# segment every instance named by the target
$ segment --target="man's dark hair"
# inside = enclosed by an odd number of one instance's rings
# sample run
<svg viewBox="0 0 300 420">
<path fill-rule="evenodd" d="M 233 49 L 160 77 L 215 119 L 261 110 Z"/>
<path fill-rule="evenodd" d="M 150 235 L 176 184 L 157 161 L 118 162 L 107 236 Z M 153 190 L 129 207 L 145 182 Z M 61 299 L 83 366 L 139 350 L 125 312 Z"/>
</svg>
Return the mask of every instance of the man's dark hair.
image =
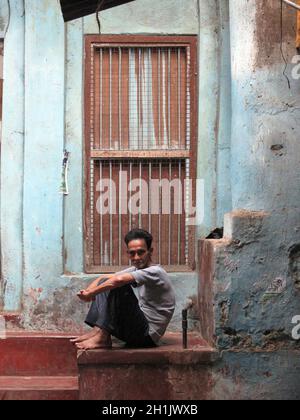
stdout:
<svg viewBox="0 0 300 420">
<path fill-rule="evenodd" d="M 132 229 L 125 237 L 125 242 L 128 248 L 128 246 L 129 242 L 139 239 L 144 239 L 147 245 L 148 250 L 150 250 L 152 245 L 153 240 L 153 236 L 147 231 L 142 229 Z"/>
</svg>

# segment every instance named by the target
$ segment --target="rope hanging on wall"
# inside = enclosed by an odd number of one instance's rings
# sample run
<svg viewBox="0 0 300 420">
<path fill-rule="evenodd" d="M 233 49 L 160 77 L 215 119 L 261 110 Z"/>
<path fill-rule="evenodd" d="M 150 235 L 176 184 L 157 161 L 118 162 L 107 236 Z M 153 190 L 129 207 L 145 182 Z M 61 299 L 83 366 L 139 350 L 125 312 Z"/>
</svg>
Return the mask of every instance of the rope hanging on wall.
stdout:
<svg viewBox="0 0 300 420">
<path fill-rule="evenodd" d="M 99 34 L 101 35 L 101 23 L 100 19 L 99 14 L 100 13 L 105 2 L 105 0 L 99 0 L 98 5 L 96 11 L 96 18 L 99 30 Z"/>
</svg>

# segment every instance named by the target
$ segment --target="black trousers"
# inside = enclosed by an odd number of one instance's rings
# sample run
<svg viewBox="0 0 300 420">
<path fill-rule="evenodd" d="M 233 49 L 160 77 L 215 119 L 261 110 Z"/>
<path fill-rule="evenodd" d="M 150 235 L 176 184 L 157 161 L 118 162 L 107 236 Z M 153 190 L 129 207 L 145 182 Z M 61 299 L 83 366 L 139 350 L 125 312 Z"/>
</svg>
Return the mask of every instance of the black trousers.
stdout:
<svg viewBox="0 0 300 420">
<path fill-rule="evenodd" d="M 128 347 L 139 348 L 157 347 L 149 335 L 149 326 L 148 322 L 139 306 L 138 301 L 130 285 L 128 285 L 106 292 L 102 293 L 96 296 L 96 300 L 92 304 L 86 319 L 86 324 L 92 327 L 96 326 L 106 330 L 113 336 L 125 342 Z M 99 285 L 107 280 L 105 279 L 99 282 Z"/>
</svg>

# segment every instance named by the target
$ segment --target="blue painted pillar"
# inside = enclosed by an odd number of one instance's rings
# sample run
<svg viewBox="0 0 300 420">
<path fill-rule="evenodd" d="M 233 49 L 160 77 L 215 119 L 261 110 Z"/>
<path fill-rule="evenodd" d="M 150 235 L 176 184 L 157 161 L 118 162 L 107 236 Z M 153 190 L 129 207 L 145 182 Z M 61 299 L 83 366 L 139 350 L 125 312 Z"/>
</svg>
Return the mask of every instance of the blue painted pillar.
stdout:
<svg viewBox="0 0 300 420">
<path fill-rule="evenodd" d="M 1 309 L 8 311 L 18 311 L 21 307 L 23 280 L 23 272 L 22 216 L 23 176 L 24 142 L 24 12 L 22 0 L 11 0 L 10 20 L 8 17 L 8 11 L 5 2 L 1 2 L 0 16 L 4 24 L 2 30 L 2 36 L 5 35 L 4 50 L 4 80 L 3 103 L 3 119 L 1 146 L 1 184 L 0 188 L 1 198 L 0 210 L 1 226 Z M 5 36 L 6 27 L 7 31 Z"/>
<path fill-rule="evenodd" d="M 229 9 L 228 0 L 198 0 L 199 8 L 199 88 L 199 136 L 198 159 L 198 177 L 205 181 L 205 211 L 204 220 L 199 232 L 200 237 L 206 236 L 212 229 L 223 226 L 224 214 L 231 210 L 230 158 L 231 112 L 230 77 Z"/>
<path fill-rule="evenodd" d="M 80 273 L 84 271 L 83 250 L 83 182 L 84 178 L 83 173 L 83 130 L 84 116 L 83 109 L 84 97 L 83 74 L 84 63 L 83 62 L 83 44 L 84 40 L 83 27 L 83 19 L 78 19 L 67 24 L 66 36 L 67 40 L 66 85 L 66 98 L 65 121 L 66 130 L 65 135 L 65 142 L 66 148 L 70 154 L 70 163 L 68 176 L 69 190 L 69 195 L 65 197 L 64 216 L 64 269 L 66 274 L 74 273 Z"/>
<path fill-rule="evenodd" d="M 47 292 L 57 285 L 57 279 L 63 271 L 62 243 L 63 239 L 63 199 L 60 193 L 61 176 L 64 145 L 64 89 L 65 35 L 63 20 L 61 14 L 59 2 L 47 1 L 26 0 L 25 21 L 25 110 L 24 197 L 24 292 L 26 304 L 32 305 L 35 299 Z"/>
</svg>

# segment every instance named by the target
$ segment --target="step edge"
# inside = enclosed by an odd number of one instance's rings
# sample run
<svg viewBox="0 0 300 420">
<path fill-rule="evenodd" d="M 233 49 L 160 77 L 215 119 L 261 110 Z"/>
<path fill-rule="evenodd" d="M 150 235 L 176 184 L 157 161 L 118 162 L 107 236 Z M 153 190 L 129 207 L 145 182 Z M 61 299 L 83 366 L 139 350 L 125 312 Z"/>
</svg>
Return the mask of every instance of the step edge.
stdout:
<svg viewBox="0 0 300 420">
<path fill-rule="evenodd" d="M 0 376 L 0 392 L 11 391 L 79 391 L 79 376 L 66 376 L 62 377 L 52 376 Z M 50 384 L 42 384 L 46 381 L 50 382 Z M 21 381 L 21 383 L 12 383 L 10 382 L 15 382 L 17 381 Z M 56 384 L 58 380 L 59 384 Z M 53 383 L 51 386 L 51 382 Z"/>
</svg>

